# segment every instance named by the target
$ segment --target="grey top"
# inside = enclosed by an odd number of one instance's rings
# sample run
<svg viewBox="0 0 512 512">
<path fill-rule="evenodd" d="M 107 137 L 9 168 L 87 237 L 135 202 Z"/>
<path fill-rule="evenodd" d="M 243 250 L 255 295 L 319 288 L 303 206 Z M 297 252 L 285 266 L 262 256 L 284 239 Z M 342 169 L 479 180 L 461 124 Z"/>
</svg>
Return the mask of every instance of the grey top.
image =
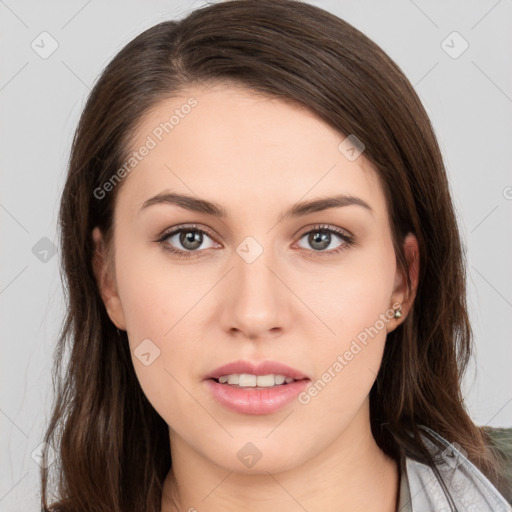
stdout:
<svg viewBox="0 0 512 512">
<path fill-rule="evenodd" d="M 437 468 L 451 498 L 451 502 L 443 490 L 443 486 L 433 470 L 429 466 L 404 456 L 402 460 L 402 465 L 398 512 L 451 512 L 456 510 L 462 512 L 512 512 L 512 506 L 477 467 L 466 458 L 464 451 L 457 443 L 450 443 L 438 434 L 425 426 L 420 427 L 428 432 L 439 442 L 437 446 L 426 437 L 422 436 L 425 443 L 430 452 L 435 458 Z"/>
<path fill-rule="evenodd" d="M 401 474 L 399 495 L 399 499 L 398 512 L 413 512 L 411 502 L 411 498 L 407 474 L 405 467 Z"/>
</svg>

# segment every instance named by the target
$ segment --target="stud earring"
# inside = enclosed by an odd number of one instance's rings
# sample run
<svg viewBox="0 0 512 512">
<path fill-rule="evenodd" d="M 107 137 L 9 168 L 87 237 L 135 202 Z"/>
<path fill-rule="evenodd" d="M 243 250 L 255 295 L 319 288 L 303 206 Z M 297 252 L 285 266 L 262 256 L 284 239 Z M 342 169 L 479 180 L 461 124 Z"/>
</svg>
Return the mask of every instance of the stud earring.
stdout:
<svg viewBox="0 0 512 512">
<path fill-rule="evenodd" d="M 400 305 L 400 308 L 396 310 L 395 309 L 394 318 L 397 319 L 398 319 L 402 317 L 402 313 L 401 311 L 402 305 Z"/>
</svg>

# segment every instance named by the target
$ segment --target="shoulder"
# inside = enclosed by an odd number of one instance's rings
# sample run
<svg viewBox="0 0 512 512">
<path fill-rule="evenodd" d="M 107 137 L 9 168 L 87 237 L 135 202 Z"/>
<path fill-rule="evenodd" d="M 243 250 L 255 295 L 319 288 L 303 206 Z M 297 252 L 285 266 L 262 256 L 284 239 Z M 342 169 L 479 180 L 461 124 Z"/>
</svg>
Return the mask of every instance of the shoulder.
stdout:
<svg viewBox="0 0 512 512">
<path fill-rule="evenodd" d="M 501 484 L 499 490 L 508 502 L 512 504 L 512 428 L 496 428 L 485 426 L 481 428 L 487 435 L 489 445 L 498 456 L 502 463 L 502 466 L 500 474 Z"/>
</svg>

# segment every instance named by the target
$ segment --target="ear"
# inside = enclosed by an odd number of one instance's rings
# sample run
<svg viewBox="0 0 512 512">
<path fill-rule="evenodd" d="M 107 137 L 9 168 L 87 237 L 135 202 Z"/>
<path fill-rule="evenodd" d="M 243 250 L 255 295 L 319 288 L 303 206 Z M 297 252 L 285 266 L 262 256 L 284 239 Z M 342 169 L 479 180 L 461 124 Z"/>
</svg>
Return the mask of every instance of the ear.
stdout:
<svg viewBox="0 0 512 512">
<path fill-rule="evenodd" d="M 111 320 L 118 329 L 126 330 L 126 323 L 120 299 L 118 295 L 115 279 L 108 261 L 105 245 L 101 231 L 97 226 L 92 231 L 93 244 L 94 248 L 92 265 L 100 293 L 107 312 Z"/>
<path fill-rule="evenodd" d="M 402 317 L 393 319 L 388 325 L 388 333 L 393 330 L 404 321 L 413 304 L 416 294 L 419 272 L 419 248 L 417 239 L 414 234 L 409 233 L 404 240 L 404 252 L 409 268 L 409 275 L 411 282 L 411 289 L 407 289 L 407 281 L 405 275 L 401 269 L 397 268 L 395 282 L 393 292 L 391 298 L 391 308 L 395 304 L 401 304 L 401 309 Z"/>
</svg>

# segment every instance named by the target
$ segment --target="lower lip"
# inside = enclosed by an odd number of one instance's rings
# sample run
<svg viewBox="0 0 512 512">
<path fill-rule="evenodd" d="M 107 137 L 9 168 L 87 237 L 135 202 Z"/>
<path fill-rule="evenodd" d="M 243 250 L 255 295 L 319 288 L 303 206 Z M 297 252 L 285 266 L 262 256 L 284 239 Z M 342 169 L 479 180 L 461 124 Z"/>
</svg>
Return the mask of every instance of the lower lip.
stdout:
<svg viewBox="0 0 512 512">
<path fill-rule="evenodd" d="M 305 389 L 310 379 L 299 380 L 288 384 L 272 387 L 256 389 L 245 389 L 219 383 L 213 379 L 209 379 L 204 381 L 212 395 L 220 404 L 231 410 L 239 413 L 257 415 L 269 414 L 278 410 L 293 401 L 295 397 Z"/>
</svg>

